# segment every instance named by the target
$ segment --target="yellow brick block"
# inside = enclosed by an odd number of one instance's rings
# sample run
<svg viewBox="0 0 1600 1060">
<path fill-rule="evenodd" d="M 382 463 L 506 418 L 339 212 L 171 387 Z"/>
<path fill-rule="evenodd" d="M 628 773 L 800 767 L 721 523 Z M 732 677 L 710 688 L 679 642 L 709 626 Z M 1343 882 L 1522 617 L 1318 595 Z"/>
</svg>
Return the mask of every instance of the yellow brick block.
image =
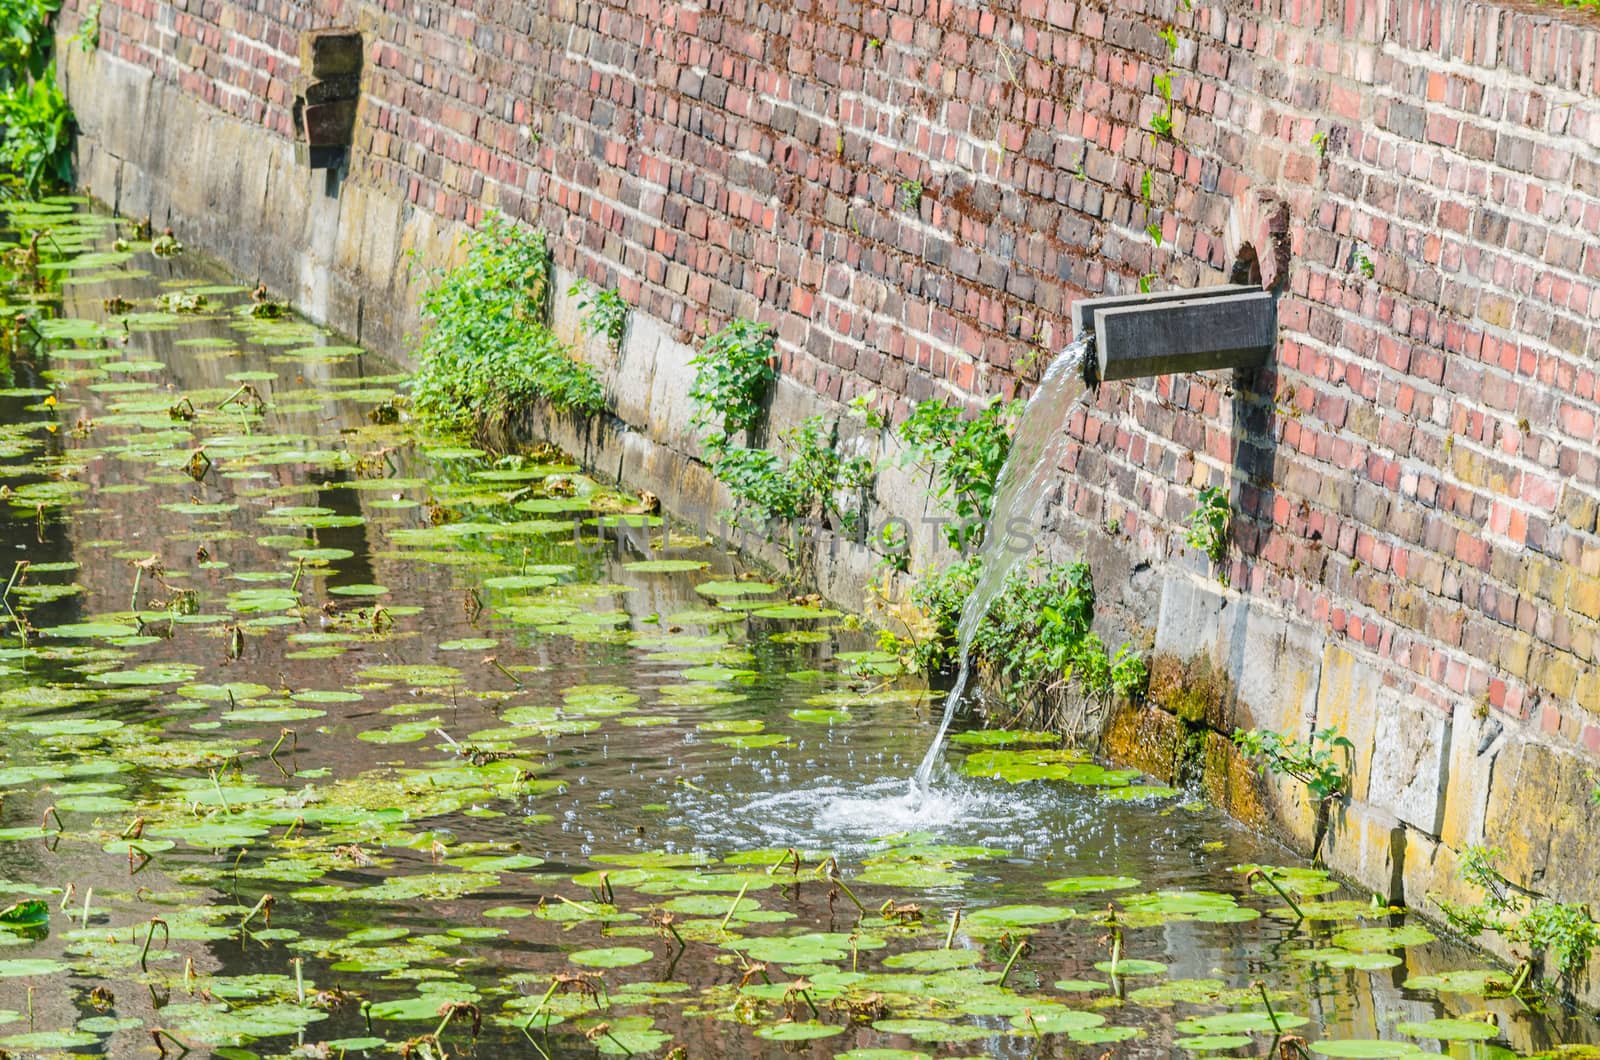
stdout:
<svg viewBox="0 0 1600 1060">
<path fill-rule="evenodd" d="M 1578 669 L 1574 657 L 1569 653 L 1550 650 L 1536 661 L 1533 677 L 1535 682 L 1558 698 L 1564 699 L 1572 695 L 1577 683 Z"/>
<path fill-rule="evenodd" d="M 1592 619 L 1600 618 L 1600 579 L 1574 571 L 1569 578 L 1567 592 L 1567 605 L 1569 609 Z"/>
</svg>

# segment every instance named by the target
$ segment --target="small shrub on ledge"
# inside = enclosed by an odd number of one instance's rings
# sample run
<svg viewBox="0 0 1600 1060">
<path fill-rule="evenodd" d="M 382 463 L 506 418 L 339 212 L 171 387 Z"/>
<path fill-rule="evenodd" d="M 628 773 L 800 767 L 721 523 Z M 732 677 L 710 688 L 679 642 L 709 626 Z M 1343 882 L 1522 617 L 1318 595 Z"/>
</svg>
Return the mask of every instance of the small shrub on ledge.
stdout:
<svg viewBox="0 0 1600 1060">
<path fill-rule="evenodd" d="M 746 319 L 734 319 L 705 340 L 699 355 L 690 361 L 697 374 L 688 394 L 696 407 L 691 422 L 694 427 L 711 432 L 704 443 L 713 461 L 735 433 L 748 430 L 760 421 L 769 389 L 775 377 L 775 338 L 769 325 Z"/>
<path fill-rule="evenodd" d="M 1095 592 L 1089 565 L 1079 562 L 1067 564 L 1032 564 L 1030 570 L 1013 572 L 976 631 L 972 646 L 973 661 L 985 668 L 1010 702 L 1031 708 L 1036 722 L 1081 736 L 1092 731 L 1098 715 L 1116 698 L 1140 699 L 1147 690 L 1149 678 L 1146 660 L 1133 646 L 1125 643 L 1112 652 L 1092 627 L 1095 610 Z M 913 591 L 913 599 L 925 617 L 927 628 L 912 647 L 916 667 L 931 673 L 954 664 L 963 605 L 976 586 L 982 568 L 976 557 L 925 578 Z"/>
<path fill-rule="evenodd" d="M 594 370 L 578 361 L 550 328 L 551 260 L 544 233 L 523 229 L 502 215 L 490 213 L 480 229 L 463 238 L 467 258 L 455 268 L 430 270 L 431 281 L 420 302 L 427 324 L 416 350 L 419 366 L 411 387 L 416 410 L 423 419 L 439 429 L 477 433 L 505 422 L 516 410 L 540 400 L 561 411 L 590 415 L 604 410 L 604 389 Z"/>
</svg>

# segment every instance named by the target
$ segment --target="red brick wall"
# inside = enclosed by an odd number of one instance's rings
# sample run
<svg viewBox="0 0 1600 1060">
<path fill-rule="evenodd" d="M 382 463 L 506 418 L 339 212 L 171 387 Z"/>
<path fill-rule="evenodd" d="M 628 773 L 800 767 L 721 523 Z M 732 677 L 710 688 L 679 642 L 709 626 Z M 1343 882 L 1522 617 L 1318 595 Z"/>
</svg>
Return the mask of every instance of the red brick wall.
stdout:
<svg viewBox="0 0 1600 1060">
<path fill-rule="evenodd" d="M 558 233 L 561 263 L 590 274 L 690 339 L 734 313 L 757 314 L 779 325 L 786 374 L 832 398 L 1010 391 L 1067 339 L 1067 307 L 1083 293 L 1214 282 L 1241 240 L 1258 237 L 1260 195 L 1288 204 L 1291 247 L 1278 367 L 1247 392 L 1225 378 L 1185 377 L 1104 389 L 1094 410 L 1073 420 L 1070 504 L 1088 521 L 1116 521 L 1145 555 L 1166 555 L 1199 485 L 1232 477 L 1239 510 L 1231 584 L 1289 606 L 1392 663 L 1390 680 L 1441 706 L 1469 696 L 1600 751 L 1600 589 L 1600 415 L 1590 325 L 1600 308 L 1600 38 L 1581 13 L 1454 0 L 1264 0 L 1186 5 L 1176 0 L 900 0 L 890 3 L 615 0 L 340 3 L 102 0 L 102 47 L 236 116 L 286 136 L 300 29 L 358 23 L 370 42 L 353 178 L 397 190 L 418 207 L 471 222 L 492 205 Z M 1155 75 L 1174 69 L 1174 137 L 1154 136 Z M 922 181 L 916 212 L 905 209 L 902 182 Z M 1157 35 L 1173 26 L 1176 53 Z"/>
</svg>

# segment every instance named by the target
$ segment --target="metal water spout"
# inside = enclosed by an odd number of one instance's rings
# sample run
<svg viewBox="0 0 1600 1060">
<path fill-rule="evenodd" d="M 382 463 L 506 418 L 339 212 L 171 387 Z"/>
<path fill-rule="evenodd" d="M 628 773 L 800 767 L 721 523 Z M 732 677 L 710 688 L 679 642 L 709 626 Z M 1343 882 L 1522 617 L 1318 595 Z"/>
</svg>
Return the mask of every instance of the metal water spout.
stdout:
<svg viewBox="0 0 1600 1060">
<path fill-rule="evenodd" d="M 1072 307 L 1074 336 L 1093 335 L 1095 357 L 1086 359 L 1085 373 L 1091 383 L 1186 372 L 1257 367 L 1269 362 L 1275 349 L 1277 330 L 1275 300 L 1271 292 L 1252 285 L 1224 285 L 1202 289 L 1078 300 Z"/>
</svg>

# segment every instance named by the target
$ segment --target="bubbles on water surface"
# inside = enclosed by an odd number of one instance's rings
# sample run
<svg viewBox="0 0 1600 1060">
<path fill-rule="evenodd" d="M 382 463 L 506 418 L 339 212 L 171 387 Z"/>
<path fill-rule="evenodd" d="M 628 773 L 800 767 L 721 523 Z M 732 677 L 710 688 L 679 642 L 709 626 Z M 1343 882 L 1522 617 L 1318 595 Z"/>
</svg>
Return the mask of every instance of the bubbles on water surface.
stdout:
<svg viewBox="0 0 1600 1060">
<path fill-rule="evenodd" d="M 970 781 L 946 772 L 923 789 L 900 773 L 866 781 L 822 775 L 798 788 L 776 791 L 744 801 L 720 796 L 685 807 L 685 821 L 708 846 L 715 848 L 758 845 L 824 849 L 845 857 L 862 855 L 884 837 L 905 833 L 924 833 L 941 842 L 979 843 L 1003 846 L 1023 853 L 1043 845 L 1058 851 L 1076 847 L 1084 831 L 1094 829 L 1091 807 L 1055 793 L 1030 792 L 1025 795 L 1011 788 Z"/>
</svg>

